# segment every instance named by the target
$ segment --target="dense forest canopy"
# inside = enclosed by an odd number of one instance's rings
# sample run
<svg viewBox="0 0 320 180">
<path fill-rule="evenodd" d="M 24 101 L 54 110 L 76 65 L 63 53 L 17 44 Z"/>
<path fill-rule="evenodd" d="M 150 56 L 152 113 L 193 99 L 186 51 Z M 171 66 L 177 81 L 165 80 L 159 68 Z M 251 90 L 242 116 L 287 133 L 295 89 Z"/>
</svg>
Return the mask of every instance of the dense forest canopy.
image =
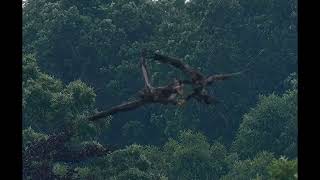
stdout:
<svg viewBox="0 0 320 180">
<path fill-rule="evenodd" d="M 27 0 L 23 6 L 23 133 L 23 141 L 24 179 L 234 179 L 297 179 L 297 1 L 293 0 L 188 0 L 116 0 Z M 254 59 L 255 64 L 248 73 L 233 79 L 215 84 L 210 92 L 222 102 L 209 106 L 193 101 L 182 107 L 153 105 L 108 117 L 94 123 L 85 121 L 84 117 L 98 111 L 131 99 L 143 85 L 143 79 L 139 65 L 140 50 L 144 48 L 151 50 L 159 50 L 164 54 L 180 58 L 190 65 L 197 68 L 206 74 L 233 72 L 240 70 L 263 48 L 266 52 Z M 164 85 L 176 77 L 185 77 L 182 73 L 175 69 L 158 63 L 148 63 L 150 69 L 152 82 L 157 85 Z"/>
</svg>

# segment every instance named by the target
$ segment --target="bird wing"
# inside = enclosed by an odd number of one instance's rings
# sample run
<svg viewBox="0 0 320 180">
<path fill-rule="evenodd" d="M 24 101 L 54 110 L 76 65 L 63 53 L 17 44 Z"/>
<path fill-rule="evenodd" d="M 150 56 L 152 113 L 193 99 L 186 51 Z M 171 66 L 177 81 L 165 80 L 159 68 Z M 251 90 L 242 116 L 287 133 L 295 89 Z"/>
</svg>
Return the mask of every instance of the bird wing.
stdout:
<svg viewBox="0 0 320 180">
<path fill-rule="evenodd" d="M 147 101 L 140 99 L 141 100 L 136 100 L 128 102 L 123 103 L 119 105 L 112 107 L 108 110 L 100 112 L 94 115 L 87 118 L 90 121 L 94 121 L 101 118 L 106 117 L 106 116 L 115 114 L 119 112 L 129 111 L 137 108 L 147 103 Z"/>
<path fill-rule="evenodd" d="M 154 55 L 154 59 L 162 63 L 166 63 L 171 65 L 179 69 L 185 73 L 191 76 L 195 74 L 199 75 L 197 76 L 202 76 L 199 72 L 194 69 L 187 64 L 183 63 L 180 59 L 164 55 L 161 54 L 157 52 L 155 52 Z"/>
<path fill-rule="evenodd" d="M 246 64 L 245 68 L 241 71 L 232 73 L 220 74 L 212 75 L 207 77 L 206 80 L 206 84 L 209 85 L 213 83 L 214 81 L 225 80 L 242 74 L 249 71 L 252 67 L 257 61 L 254 60 L 255 58 L 250 57 L 251 60 Z M 257 55 L 256 54 L 256 58 L 262 54 L 264 51 L 265 53 L 265 49 L 261 49 Z"/>
<path fill-rule="evenodd" d="M 208 77 L 207 77 L 206 81 L 206 85 L 211 85 L 213 82 L 218 81 L 224 80 L 240 75 L 246 71 L 239 71 L 241 72 L 230 73 L 224 74 L 220 74 L 212 75 Z"/>
<path fill-rule="evenodd" d="M 150 82 L 149 77 L 150 77 L 148 72 L 145 60 L 145 52 L 142 52 L 141 59 L 141 63 L 140 61 L 141 65 L 142 71 L 145 84 L 145 86 L 150 92 L 151 88 L 152 90 L 153 88 Z"/>
</svg>

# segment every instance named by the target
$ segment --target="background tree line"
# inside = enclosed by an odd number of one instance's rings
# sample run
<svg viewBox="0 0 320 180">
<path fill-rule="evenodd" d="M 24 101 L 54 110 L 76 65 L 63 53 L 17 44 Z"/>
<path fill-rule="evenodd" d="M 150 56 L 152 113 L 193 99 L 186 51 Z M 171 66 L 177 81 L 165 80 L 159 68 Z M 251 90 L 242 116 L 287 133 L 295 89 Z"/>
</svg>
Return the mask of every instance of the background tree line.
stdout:
<svg viewBox="0 0 320 180">
<path fill-rule="evenodd" d="M 186 3 L 182 0 L 114 0 L 27 0 L 23 9 L 23 141 L 25 159 L 24 166 L 24 179 L 41 179 L 45 173 L 47 179 L 210 179 L 294 179 L 297 172 L 297 74 L 297 1 L 288 0 L 267 0 L 263 1 L 249 0 L 191 0 Z M 154 105 L 103 119 L 96 123 L 88 123 L 82 118 L 100 109 L 104 109 L 127 100 L 134 95 L 143 85 L 142 77 L 139 66 L 139 53 L 142 48 L 157 50 L 169 55 L 181 58 L 190 65 L 197 67 L 206 74 L 230 72 L 241 70 L 261 49 L 265 49 L 265 54 L 255 59 L 256 63 L 250 72 L 240 77 L 217 84 L 212 89 L 212 93 L 222 102 L 209 107 L 193 101 L 182 108 Z M 149 60 L 153 84 L 163 85 L 176 76 L 183 76 L 178 71 L 159 64 L 153 63 Z M 32 147 L 48 147 L 49 142 L 59 142 L 60 147 L 54 145 L 44 158 L 31 153 Z M 72 151 L 82 154 L 73 159 L 64 158 Z M 58 138 L 61 131 L 65 130 L 72 133 L 64 138 Z M 112 153 L 100 153 L 110 148 L 115 149 Z"/>
</svg>

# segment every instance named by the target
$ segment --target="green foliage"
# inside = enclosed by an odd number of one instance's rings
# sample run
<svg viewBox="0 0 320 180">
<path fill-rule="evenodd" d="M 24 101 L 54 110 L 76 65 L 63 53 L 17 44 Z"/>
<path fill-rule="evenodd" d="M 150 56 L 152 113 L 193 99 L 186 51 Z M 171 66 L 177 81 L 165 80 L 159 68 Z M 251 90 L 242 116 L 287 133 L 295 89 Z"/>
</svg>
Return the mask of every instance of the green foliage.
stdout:
<svg viewBox="0 0 320 180">
<path fill-rule="evenodd" d="M 74 169 L 75 172 L 73 176 L 73 179 L 85 179 L 89 178 L 89 177 L 91 173 L 89 172 L 91 172 L 89 168 L 85 167 L 84 168 L 78 167 Z"/>
<path fill-rule="evenodd" d="M 164 149 L 166 153 L 166 157 L 168 165 L 169 177 L 171 179 L 217 179 L 220 175 L 224 173 L 225 169 L 224 158 L 226 155 L 226 150 L 223 145 L 217 143 L 210 146 L 205 137 L 200 133 L 195 133 L 189 130 L 187 131 L 182 131 L 179 135 L 177 140 L 170 139 L 168 143 L 165 144 Z"/>
<path fill-rule="evenodd" d="M 161 170 L 155 167 L 159 167 L 156 161 L 150 162 L 157 158 L 162 158 L 153 153 L 158 151 L 150 147 L 146 147 L 134 144 L 132 145 L 120 150 L 118 150 L 107 156 L 97 161 L 98 162 L 91 165 L 97 169 L 99 169 L 99 176 L 103 179 L 109 179 L 109 178 L 117 180 L 118 179 L 158 179 L 163 176 L 160 175 Z"/>
<path fill-rule="evenodd" d="M 69 167 L 66 165 L 57 163 L 55 164 L 54 165 L 52 170 L 54 174 L 54 175 L 58 177 L 60 179 L 66 178 L 67 174 L 69 170 Z"/>
<path fill-rule="evenodd" d="M 264 150 L 275 153 L 277 155 L 285 155 L 289 157 L 297 157 L 297 90 L 293 89 L 288 91 L 280 96 L 273 94 L 266 96 L 260 96 L 260 99 L 256 107 L 251 109 L 249 113 L 245 114 L 237 135 L 232 148 L 242 157 L 251 157 L 260 151 Z"/>
<path fill-rule="evenodd" d="M 228 157 L 229 155 L 227 150 L 225 146 L 222 144 L 218 142 L 214 142 L 211 146 L 210 148 L 210 152 L 212 172 L 213 176 L 212 177 L 213 179 L 217 179 L 228 172 Z"/>
<path fill-rule="evenodd" d="M 55 177 L 62 179 L 69 179 L 71 169 L 70 165 L 58 163 L 61 155 L 63 159 L 63 154 L 68 153 L 69 148 L 63 147 L 67 142 L 71 147 L 73 142 L 83 144 L 79 149 L 85 149 L 86 143 L 82 140 L 89 140 L 94 138 L 102 127 L 97 128 L 96 126 L 85 121 L 84 117 L 93 111 L 95 102 L 95 94 L 92 88 L 80 81 L 73 81 L 66 86 L 59 80 L 41 71 L 34 56 L 30 55 L 26 55 L 23 59 L 23 128 L 22 134 L 23 138 L 24 166 L 24 177 L 29 178 L 36 179 L 40 177 L 48 179 Z M 68 129 L 73 133 L 71 139 L 57 136 L 55 139 L 53 134 L 58 134 Z M 74 156 L 81 158 L 81 155 Z M 57 147 L 52 147 L 56 143 Z M 34 151 L 40 151 L 35 154 Z"/>
<path fill-rule="evenodd" d="M 114 178 L 114 179 L 119 180 L 149 180 L 154 179 L 150 175 L 142 171 L 137 168 L 128 168 L 130 169 L 126 170 Z"/>
<path fill-rule="evenodd" d="M 40 71 L 35 58 L 31 55 L 30 54 L 25 56 L 24 55 L 23 61 L 23 65 L 22 69 L 23 73 L 23 82 L 24 82 L 29 79 L 34 79 L 38 77 L 40 73 Z"/>
<path fill-rule="evenodd" d="M 269 179 L 280 180 L 291 180 L 298 179 L 297 170 L 297 160 L 288 160 L 287 158 L 283 157 L 281 157 L 281 158 L 273 160 L 273 161 L 268 167 L 269 173 L 271 178 Z"/>
<path fill-rule="evenodd" d="M 234 161 L 229 164 L 230 168 L 229 173 L 224 176 L 220 179 L 224 180 L 228 180 L 235 179 L 239 180 L 254 179 L 270 179 L 270 176 L 269 176 L 267 167 L 273 162 L 274 158 L 273 154 L 265 152 L 260 152 L 252 159 L 242 160 L 238 160 Z"/>
<path fill-rule="evenodd" d="M 35 141 L 38 141 L 45 140 L 49 137 L 45 134 L 36 132 L 30 127 L 25 129 L 22 132 L 23 141 L 23 145 L 25 145 L 27 143 L 31 143 Z"/>
<path fill-rule="evenodd" d="M 80 81 L 75 81 L 66 86 L 60 81 L 51 76 L 40 71 L 37 65 L 37 61 L 31 56 L 26 56 L 23 60 L 23 123 L 24 127 L 31 127 L 41 131 L 50 132 L 56 128 L 62 127 L 68 123 L 73 123 L 80 120 L 82 116 L 87 114 L 93 110 L 95 101 L 95 94 L 92 88 L 89 87 Z"/>
<path fill-rule="evenodd" d="M 112 168 L 111 172 L 114 173 L 118 173 L 119 171 L 128 170 L 127 168 L 130 167 L 135 167 L 143 171 L 148 170 L 149 166 L 150 168 L 150 163 L 146 157 L 142 154 L 141 153 L 142 147 L 138 145 L 132 145 L 126 149 L 117 151 L 112 154 L 113 155 L 109 157 L 108 156 L 107 161 L 109 161 Z M 120 165 L 119 162 L 122 162 Z"/>
<path fill-rule="evenodd" d="M 102 175 L 101 174 L 101 170 L 90 166 L 90 168 L 88 167 L 78 167 L 74 168 L 74 172 L 71 177 L 74 180 L 85 180 L 89 179 L 102 180 L 104 179 Z"/>
</svg>

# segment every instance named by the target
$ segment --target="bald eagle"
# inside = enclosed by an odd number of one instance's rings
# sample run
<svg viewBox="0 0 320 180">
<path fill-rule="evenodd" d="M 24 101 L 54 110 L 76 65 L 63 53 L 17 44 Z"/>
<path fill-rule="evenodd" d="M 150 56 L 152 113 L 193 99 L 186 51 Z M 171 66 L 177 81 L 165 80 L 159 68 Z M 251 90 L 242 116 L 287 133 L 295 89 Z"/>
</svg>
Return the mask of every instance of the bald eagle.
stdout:
<svg viewBox="0 0 320 180">
<path fill-rule="evenodd" d="M 208 93 L 206 89 L 205 88 L 210 85 L 217 81 L 226 80 L 231 78 L 242 74 L 246 72 L 251 69 L 249 68 L 252 64 L 251 60 L 242 71 L 240 71 L 232 73 L 218 74 L 206 76 L 201 73 L 197 70 L 193 68 L 179 59 L 174 57 L 172 57 L 161 54 L 158 49 L 153 55 L 154 60 L 159 61 L 159 62 L 168 64 L 180 70 L 190 77 L 190 80 L 183 80 L 182 82 L 185 84 L 191 84 L 193 87 L 193 92 L 185 98 L 188 100 L 191 98 L 194 98 L 198 100 L 207 104 L 210 104 L 214 102 L 219 102 L 213 97 L 208 95 Z M 259 52 L 258 57 L 263 51 L 264 53 L 264 48 Z"/>
<path fill-rule="evenodd" d="M 141 54 L 141 61 L 140 59 L 141 68 L 145 85 L 143 89 L 139 91 L 138 99 L 131 101 L 122 103 L 122 104 L 114 106 L 107 110 L 95 114 L 87 118 L 90 121 L 94 121 L 109 115 L 113 115 L 119 112 L 129 111 L 137 108 L 147 104 L 153 103 L 168 104 L 180 105 L 185 101 L 179 100 L 176 97 L 183 94 L 183 85 L 182 81 L 175 79 L 174 82 L 169 84 L 165 86 L 157 87 L 152 86 L 146 64 L 145 59 L 145 50 L 143 50 Z"/>
</svg>

